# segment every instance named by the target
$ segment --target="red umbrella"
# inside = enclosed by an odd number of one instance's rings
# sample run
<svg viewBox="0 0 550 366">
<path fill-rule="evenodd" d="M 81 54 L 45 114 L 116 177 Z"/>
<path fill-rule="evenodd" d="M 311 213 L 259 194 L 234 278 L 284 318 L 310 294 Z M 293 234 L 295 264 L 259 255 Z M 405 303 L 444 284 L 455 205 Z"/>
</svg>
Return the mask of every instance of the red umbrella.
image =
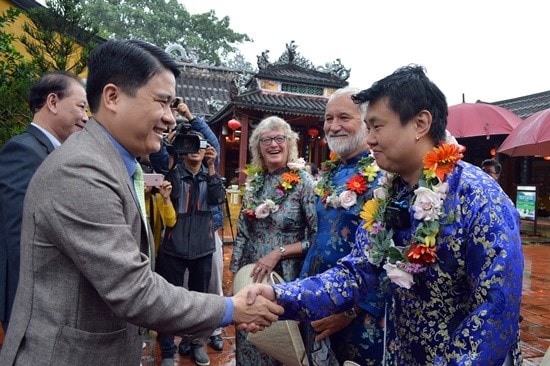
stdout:
<svg viewBox="0 0 550 366">
<path fill-rule="evenodd" d="M 514 129 L 498 149 L 498 152 L 513 156 L 550 156 L 550 108 L 535 113 L 529 117 Z"/>
<path fill-rule="evenodd" d="M 455 138 L 459 138 L 479 136 L 487 136 L 511 133 L 514 128 L 522 122 L 521 118 L 512 112 L 502 107 L 496 105 L 481 103 L 461 103 L 448 108 L 449 113 L 448 118 L 447 128 Z"/>
</svg>

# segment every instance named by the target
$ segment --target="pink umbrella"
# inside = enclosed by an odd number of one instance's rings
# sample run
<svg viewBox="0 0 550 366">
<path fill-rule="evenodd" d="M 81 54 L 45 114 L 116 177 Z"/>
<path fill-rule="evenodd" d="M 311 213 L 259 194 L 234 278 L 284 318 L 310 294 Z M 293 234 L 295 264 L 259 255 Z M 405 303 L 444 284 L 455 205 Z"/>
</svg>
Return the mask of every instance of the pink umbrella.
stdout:
<svg viewBox="0 0 550 366">
<path fill-rule="evenodd" d="M 550 108 L 535 113 L 526 119 L 511 132 L 498 149 L 498 153 L 503 153 L 512 156 L 550 156 Z"/>
<path fill-rule="evenodd" d="M 502 107 L 496 105 L 481 103 L 462 103 L 448 107 L 449 114 L 448 119 L 447 128 L 453 136 L 458 138 L 495 135 L 511 133 L 514 128 L 522 122 L 521 118 L 512 112 Z"/>
</svg>

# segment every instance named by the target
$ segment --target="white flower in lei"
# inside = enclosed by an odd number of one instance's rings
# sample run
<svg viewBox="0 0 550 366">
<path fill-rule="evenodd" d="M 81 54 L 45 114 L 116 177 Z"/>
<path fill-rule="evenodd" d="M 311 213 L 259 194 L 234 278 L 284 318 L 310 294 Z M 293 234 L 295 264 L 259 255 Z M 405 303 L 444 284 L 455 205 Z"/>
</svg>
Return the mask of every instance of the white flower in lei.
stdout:
<svg viewBox="0 0 550 366">
<path fill-rule="evenodd" d="M 343 208 L 348 210 L 356 204 L 357 200 L 357 195 L 354 191 L 346 190 L 339 194 L 339 202 L 341 206 Z"/>
<path fill-rule="evenodd" d="M 414 214 L 414 218 L 418 220 L 425 220 L 430 221 L 437 220 L 439 217 L 442 205 L 442 198 L 445 199 L 435 191 L 424 187 L 419 187 L 414 191 L 416 198 L 412 207 Z"/>
<path fill-rule="evenodd" d="M 304 159 L 305 158 L 299 158 L 287 163 L 287 167 L 292 170 L 304 170 L 305 168 L 306 163 Z"/>
<path fill-rule="evenodd" d="M 276 204 L 270 199 L 266 199 L 264 202 L 257 206 L 255 210 L 254 210 L 256 218 L 261 219 L 268 217 L 271 213 L 274 213 L 278 211 L 279 207 L 280 206 Z"/>
</svg>

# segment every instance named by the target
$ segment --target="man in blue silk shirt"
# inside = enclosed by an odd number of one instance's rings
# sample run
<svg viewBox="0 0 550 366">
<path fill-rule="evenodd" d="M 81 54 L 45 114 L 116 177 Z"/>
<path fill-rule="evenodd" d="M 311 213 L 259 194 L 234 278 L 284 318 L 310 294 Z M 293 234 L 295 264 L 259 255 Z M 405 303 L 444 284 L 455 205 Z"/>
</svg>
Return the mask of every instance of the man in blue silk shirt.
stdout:
<svg viewBox="0 0 550 366">
<path fill-rule="evenodd" d="M 367 295 L 379 284 L 378 275 L 385 271 L 391 279 L 389 285 L 393 300 L 390 318 L 395 330 L 390 336 L 396 365 L 521 365 L 522 360 L 519 341 L 519 316 L 522 287 L 523 263 L 518 212 L 495 180 L 476 167 L 460 160 L 460 147 L 444 141 L 448 110 L 445 97 L 438 87 L 427 78 L 422 67 L 411 65 L 397 70 L 352 98 L 366 110 L 367 142 L 380 168 L 390 173 L 382 181 L 385 188 L 374 192 L 375 199 L 361 212 L 365 220 L 358 230 L 354 249 L 333 268 L 321 274 L 303 280 L 271 286 L 257 284 L 249 293 L 249 303 L 258 293 L 275 300 L 285 308 L 284 319 L 316 319 L 351 308 L 358 300 Z M 378 207 L 386 207 L 384 212 L 378 212 Z M 396 255 L 401 261 L 391 261 Z"/>
</svg>

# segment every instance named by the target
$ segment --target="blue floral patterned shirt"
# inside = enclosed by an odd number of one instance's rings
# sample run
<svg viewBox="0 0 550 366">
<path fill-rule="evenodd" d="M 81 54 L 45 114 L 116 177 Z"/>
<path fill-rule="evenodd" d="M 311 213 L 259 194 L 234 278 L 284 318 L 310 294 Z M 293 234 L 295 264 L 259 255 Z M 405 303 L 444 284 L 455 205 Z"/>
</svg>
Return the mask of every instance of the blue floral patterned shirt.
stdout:
<svg viewBox="0 0 550 366">
<path fill-rule="evenodd" d="M 325 206 L 321 198 L 317 199 L 317 208 L 318 226 L 317 233 L 306 256 L 301 273 L 302 278 L 320 273 L 335 266 L 338 260 L 351 252 L 355 242 L 355 236 L 358 225 L 361 221 L 359 214 L 366 199 L 372 196 L 372 190 L 377 184 L 376 180 L 368 183 L 368 189 L 360 196 L 355 205 L 348 209 L 340 207 Z M 383 351 L 383 331 L 385 303 L 382 291 L 373 291 L 368 294 L 367 298 L 357 304 L 363 310 L 348 326 L 330 336 L 331 347 L 338 361 L 342 363 L 346 360 L 354 361 L 364 366 L 381 364 Z M 369 151 L 365 150 L 360 154 L 344 162 L 342 161 L 328 178 L 338 194 L 345 190 L 347 180 L 361 173 L 357 164 L 360 159 L 369 155 Z M 306 347 L 311 351 L 315 348 L 314 339 L 317 334 L 306 322 L 303 327 Z"/>
<path fill-rule="evenodd" d="M 510 350 L 515 365 L 521 365 L 521 354 L 519 346 L 519 315 L 522 286 L 523 262 L 518 211 L 496 181 L 471 164 L 461 161 L 454 168 L 448 179 L 449 191 L 444 203 L 445 213 L 437 240 L 437 260 L 425 272 L 415 275 L 415 284 L 409 289 L 390 284 L 393 301 L 391 316 L 395 329 L 390 347 L 395 351 L 395 365 L 502 365 Z M 314 277 L 274 286 L 278 302 L 285 307 L 284 319 L 316 319 L 350 308 L 356 300 L 364 297 L 378 285 L 378 276 L 382 269 L 369 263 L 367 256 L 368 241 L 366 233 L 361 224 L 356 235 L 356 245 L 350 254 L 342 259 L 338 266 Z M 407 232 L 398 232 L 396 237 L 411 237 L 409 228 Z M 411 210 L 412 228 L 417 223 Z"/>
</svg>

